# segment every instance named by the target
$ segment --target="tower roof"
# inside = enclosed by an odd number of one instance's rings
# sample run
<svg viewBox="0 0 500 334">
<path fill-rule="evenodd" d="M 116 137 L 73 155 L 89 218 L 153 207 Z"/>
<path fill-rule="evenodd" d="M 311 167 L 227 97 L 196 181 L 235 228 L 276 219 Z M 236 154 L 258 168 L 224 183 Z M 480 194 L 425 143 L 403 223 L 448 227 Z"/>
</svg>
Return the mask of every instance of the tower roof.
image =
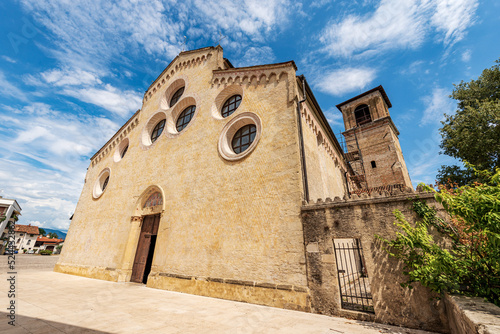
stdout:
<svg viewBox="0 0 500 334">
<path fill-rule="evenodd" d="M 380 91 L 381 94 L 388 107 L 389 108 L 393 107 L 385 91 L 382 86 L 383 85 L 379 85 L 379 86 L 367 91 L 352 98 L 337 105 L 336 106 L 341 112 L 341 106 L 342 106 L 358 99 L 364 96 L 376 91 Z"/>
</svg>

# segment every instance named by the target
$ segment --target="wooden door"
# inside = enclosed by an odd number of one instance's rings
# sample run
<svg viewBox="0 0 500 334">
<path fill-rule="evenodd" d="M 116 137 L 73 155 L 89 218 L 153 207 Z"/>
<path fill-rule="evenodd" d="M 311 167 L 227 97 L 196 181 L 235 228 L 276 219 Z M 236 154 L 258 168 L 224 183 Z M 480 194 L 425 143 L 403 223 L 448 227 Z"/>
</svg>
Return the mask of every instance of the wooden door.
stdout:
<svg viewBox="0 0 500 334">
<path fill-rule="evenodd" d="M 147 261 L 148 263 L 148 257 L 152 258 L 154 250 L 151 245 L 152 236 L 156 236 L 158 229 L 160 217 L 159 215 L 152 215 L 148 216 L 145 216 L 143 220 L 141 230 L 134 262 L 132 272 L 131 281 L 139 283 L 145 282 L 147 278 L 144 276 L 149 274 L 149 270 L 147 273 L 145 272 Z"/>
</svg>

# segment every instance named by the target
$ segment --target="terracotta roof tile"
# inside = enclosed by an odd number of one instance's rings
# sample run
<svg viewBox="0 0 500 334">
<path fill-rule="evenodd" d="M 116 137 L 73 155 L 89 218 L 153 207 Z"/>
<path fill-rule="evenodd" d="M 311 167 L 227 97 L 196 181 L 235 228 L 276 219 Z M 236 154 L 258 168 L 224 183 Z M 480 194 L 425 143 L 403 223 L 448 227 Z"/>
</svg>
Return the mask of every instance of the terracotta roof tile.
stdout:
<svg viewBox="0 0 500 334">
<path fill-rule="evenodd" d="M 64 241 L 64 239 L 50 238 L 41 236 L 37 238 L 36 242 L 49 243 L 59 243 L 63 241 Z"/>
<path fill-rule="evenodd" d="M 15 224 L 14 232 L 18 232 L 30 234 L 40 234 L 37 226 Z"/>
</svg>

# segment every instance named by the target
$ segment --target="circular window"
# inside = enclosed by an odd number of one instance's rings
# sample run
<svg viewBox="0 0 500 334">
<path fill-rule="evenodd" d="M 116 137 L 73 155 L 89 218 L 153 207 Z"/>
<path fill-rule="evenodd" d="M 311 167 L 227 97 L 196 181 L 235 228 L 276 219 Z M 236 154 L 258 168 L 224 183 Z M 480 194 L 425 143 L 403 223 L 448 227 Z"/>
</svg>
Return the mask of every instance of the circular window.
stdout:
<svg viewBox="0 0 500 334">
<path fill-rule="evenodd" d="M 196 107 L 197 106 L 192 105 L 183 110 L 177 119 L 176 124 L 176 129 L 179 133 L 180 132 L 186 127 L 193 117 L 195 113 Z"/>
<path fill-rule="evenodd" d="M 125 155 L 127 153 L 129 146 L 129 140 L 128 138 L 124 138 L 117 147 L 113 156 L 113 158 L 115 162 L 119 162 Z"/>
<path fill-rule="evenodd" d="M 152 144 L 156 142 L 162 134 L 166 125 L 167 115 L 162 111 L 156 113 L 150 117 L 142 131 L 141 136 L 141 148 L 146 149 L 152 146 Z"/>
<path fill-rule="evenodd" d="M 225 101 L 221 111 L 222 117 L 227 117 L 231 115 L 238 108 L 240 104 L 242 99 L 241 95 L 234 95 Z"/>
<path fill-rule="evenodd" d="M 93 197 L 96 199 L 100 197 L 106 189 L 108 185 L 110 177 L 110 169 L 106 167 L 99 175 L 97 179 L 94 184 L 93 191 Z"/>
<path fill-rule="evenodd" d="M 172 107 L 175 105 L 182 95 L 184 91 L 185 87 L 183 86 L 175 92 L 170 101 L 169 105 Z"/>
<path fill-rule="evenodd" d="M 151 134 L 151 143 L 154 143 L 162 133 L 165 126 L 165 119 L 163 119 L 156 124 Z"/>
<path fill-rule="evenodd" d="M 109 174 L 105 179 L 102 185 L 102 190 L 103 192 L 106 188 L 109 181 Z"/>
<path fill-rule="evenodd" d="M 128 144 L 123 150 L 121 153 L 121 158 L 123 158 L 128 150 L 129 146 Z"/>
<path fill-rule="evenodd" d="M 238 115 L 225 125 L 219 138 L 218 148 L 220 154 L 224 159 L 232 161 L 240 159 L 251 153 L 257 145 L 262 131 L 260 118 L 255 114 L 246 112 Z"/>
<path fill-rule="evenodd" d="M 217 95 L 211 107 L 210 114 L 211 112 L 212 117 L 218 120 L 222 120 L 232 115 L 240 106 L 243 101 L 244 95 L 243 89 L 241 85 L 230 85 L 221 90 Z"/>
<path fill-rule="evenodd" d="M 238 154 L 248 149 L 248 148 L 253 142 L 255 138 L 256 132 L 256 126 L 253 124 L 247 124 L 238 130 L 234 136 L 232 140 L 232 148 L 235 153 Z"/>
</svg>

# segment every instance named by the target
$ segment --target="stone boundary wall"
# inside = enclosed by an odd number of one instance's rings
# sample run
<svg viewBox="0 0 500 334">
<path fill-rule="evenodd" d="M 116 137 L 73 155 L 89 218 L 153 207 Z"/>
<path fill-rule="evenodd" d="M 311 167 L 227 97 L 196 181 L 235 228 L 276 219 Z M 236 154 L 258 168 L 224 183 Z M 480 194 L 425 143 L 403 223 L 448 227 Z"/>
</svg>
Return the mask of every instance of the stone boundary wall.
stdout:
<svg viewBox="0 0 500 334">
<path fill-rule="evenodd" d="M 415 192 L 411 189 L 395 189 L 391 192 L 383 191 L 370 194 L 353 195 L 351 199 L 319 200 L 315 203 L 302 203 L 302 217 L 306 255 L 308 287 L 310 291 L 312 312 L 340 316 L 362 320 L 372 320 L 383 323 L 446 333 L 449 331 L 444 302 L 428 289 L 415 284 L 414 289 L 402 288 L 399 283 L 407 281 L 403 273 L 403 263 L 389 256 L 383 248 L 382 242 L 374 236 L 378 235 L 391 240 L 396 234 L 394 210 L 399 209 L 409 222 L 415 222 L 417 217 L 412 208 L 412 202 L 418 198 L 426 202 L 438 210 L 438 216 L 446 218 L 447 214 L 435 200 L 432 193 Z M 341 306 L 339 280 L 333 243 L 333 239 L 353 238 L 360 240 L 363 251 L 364 262 L 370 284 L 375 314 L 344 310 Z"/>
<path fill-rule="evenodd" d="M 452 295 L 446 294 L 444 298 L 451 333 L 456 334 L 496 334 L 500 333 L 500 308 L 493 304 L 485 301 L 483 298 Z"/>
</svg>

